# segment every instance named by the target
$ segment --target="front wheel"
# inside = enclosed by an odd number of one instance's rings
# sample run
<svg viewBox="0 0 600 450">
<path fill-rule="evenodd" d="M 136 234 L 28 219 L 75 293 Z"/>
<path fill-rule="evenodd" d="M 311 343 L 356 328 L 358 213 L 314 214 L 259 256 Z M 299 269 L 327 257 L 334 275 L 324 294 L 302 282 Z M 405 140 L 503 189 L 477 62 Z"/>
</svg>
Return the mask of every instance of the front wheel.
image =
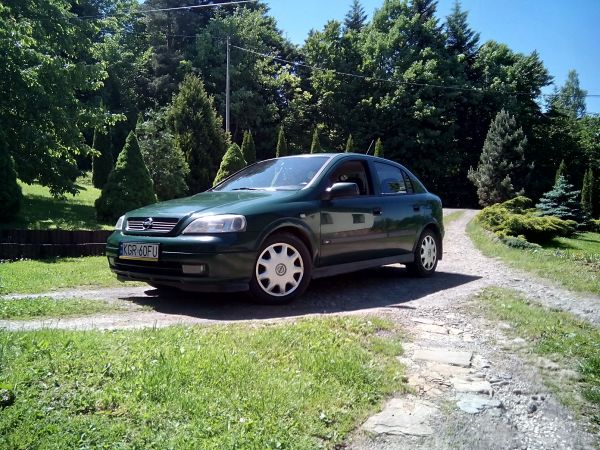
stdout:
<svg viewBox="0 0 600 450">
<path fill-rule="evenodd" d="M 273 235 L 267 238 L 259 251 L 250 285 L 251 292 L 258 301 L 268 304 L 285 304 L 304 293 L 311 279 L 312 266 L 309 252 L 303 242 L 295 236 L 286 233 Z"/>
<path fill-rule="evenodd" d="M 432 275 L 436 269 L 438 261 L 438 251 L 439 245 L 438 238 L 434 232 L 428 229 L 421 234 L 414 252 L 414 262 L 406 265 L 411 274 L 421 277 L 427 277 Z"/>
</svg>

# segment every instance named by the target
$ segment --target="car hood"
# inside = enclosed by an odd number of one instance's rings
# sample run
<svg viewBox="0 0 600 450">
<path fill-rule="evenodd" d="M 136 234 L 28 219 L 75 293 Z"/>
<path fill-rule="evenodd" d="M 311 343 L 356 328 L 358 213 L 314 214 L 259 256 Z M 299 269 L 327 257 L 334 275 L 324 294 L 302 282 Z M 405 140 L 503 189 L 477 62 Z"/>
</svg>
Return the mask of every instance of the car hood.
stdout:
<svg viewBox="0 0 600 450">
<path fill-rule="evenodd" d="M 255 191 L 217 192 L 209 191 L 184 198 L 166 201 L 150 205 L 128 212 L 127 217 L 163 217 L 182 218 L 194 214 L 202 214 L 245 213 L 254 206 L 260 205 L 266 202 L 276 201 L 282 199 L 295 195 L 297 191 Z"/>
</svg>

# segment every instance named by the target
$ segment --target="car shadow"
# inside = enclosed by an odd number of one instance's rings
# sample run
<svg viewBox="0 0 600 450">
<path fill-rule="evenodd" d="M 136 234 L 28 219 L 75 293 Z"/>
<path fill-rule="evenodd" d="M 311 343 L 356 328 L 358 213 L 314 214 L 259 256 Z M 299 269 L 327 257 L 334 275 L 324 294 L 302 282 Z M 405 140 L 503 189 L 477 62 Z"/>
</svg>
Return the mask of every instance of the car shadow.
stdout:
<svg viewBox="0 0 600 450">
<path fill-rule="evenodd" d="M 472 282 L 481 277 L 447 272 L 437 272 L 432 278 L 411 278 L 404 267 L 387 266 L 379 268 L 317 280 L 313 280 L 306 293 L 291 303 L 284 305 L 263 305 L 253 302 L 252 297 L 247 293 L 212 294 L 183 292 L 175 290 L 167 292 L 149 288 L 143 296 L 126 297 L 122 300 L 127 300 L 165 314 L 187 316 L 211 320 L 230 321 L 270 319 L 300 316 L 310 314 L 327 314 L 390 306 L 398 308 L 414 308 L 410 302 L 435 293 Z"/>
</svg>

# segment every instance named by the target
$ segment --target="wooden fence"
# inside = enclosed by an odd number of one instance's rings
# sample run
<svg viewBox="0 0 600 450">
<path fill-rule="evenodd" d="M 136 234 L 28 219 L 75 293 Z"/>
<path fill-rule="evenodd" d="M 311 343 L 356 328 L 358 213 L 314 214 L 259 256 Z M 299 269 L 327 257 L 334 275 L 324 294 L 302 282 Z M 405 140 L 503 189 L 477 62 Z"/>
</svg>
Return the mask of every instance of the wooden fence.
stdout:
<svg viewBox="0 0 600 450">
<path fill-rule="evenodd" d="M 45 259 L 59 257 L 72 257 L 104 255 L 107 237 L 113 232 L 109 230 L 86 231 L 82 230 L 71 231 L 61 230 L 0 230 L 0 260 L 37 259 Z"/>
</svg>

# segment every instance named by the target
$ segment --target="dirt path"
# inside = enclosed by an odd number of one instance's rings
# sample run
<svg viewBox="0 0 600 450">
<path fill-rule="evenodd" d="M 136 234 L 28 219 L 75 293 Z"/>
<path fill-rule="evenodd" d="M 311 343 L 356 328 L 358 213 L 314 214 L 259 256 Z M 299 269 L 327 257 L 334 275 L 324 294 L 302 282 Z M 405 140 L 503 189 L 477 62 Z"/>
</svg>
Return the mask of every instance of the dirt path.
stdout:
<svg viewBox="0 0 600 450">
<path fill-rule="evenodd" d="M 354 450 L 418 448 L 427 449 L 503 449 L 598 448 L 598 444 L 543 385 L 542 376 L 550 376 L 557 380 L 573 375 L 545 361 L 534 361 L 519 355 L 518 349 L 528 345 L 525 341 L 505 336 L 507 325 L 490 323 L 478 315 L 472 296 L 486 286 L 501 286 L 515 288 L 531 299 L 567 311 L 600 326 L 600 297 L 567 292 L 550 282 L 508 268 L 498 260 L 485 257 L 475 249 L 465 232 L 465 226 L 475 213 L 466 212 L 447 227 L 444 258 L 435 277 L 426 280 L 409 278 L 403 268 L 392 266 L 316 281 L 302 299 L 284 307 L 268 307 L 251 304 L 245 295 L 197 295 L 177 293 L 160 297 L 157 291 L 138 287 L 57 293 L 51 295 L 99 298 L 130 304 L 130 311 L 82 318 L 22 322 L 0 321 L 0 327 L 14 330 L 47 327 L 74 329 L 102 328 L 107 329 L 202 323 L 207 324 L 253 321 L 271 321 L 290 320 L 302 316 L 336 314 L 379 314 L 397 321 L 409 334 L 409 343 L 401 360 L 406 366 L 414 394 L 392 399 L 381 413 L 369 419 L 350 440 L 349 447 Z M 151 311 L 137 311 L 137 305 L 149 307 Z"/>
</svg>

